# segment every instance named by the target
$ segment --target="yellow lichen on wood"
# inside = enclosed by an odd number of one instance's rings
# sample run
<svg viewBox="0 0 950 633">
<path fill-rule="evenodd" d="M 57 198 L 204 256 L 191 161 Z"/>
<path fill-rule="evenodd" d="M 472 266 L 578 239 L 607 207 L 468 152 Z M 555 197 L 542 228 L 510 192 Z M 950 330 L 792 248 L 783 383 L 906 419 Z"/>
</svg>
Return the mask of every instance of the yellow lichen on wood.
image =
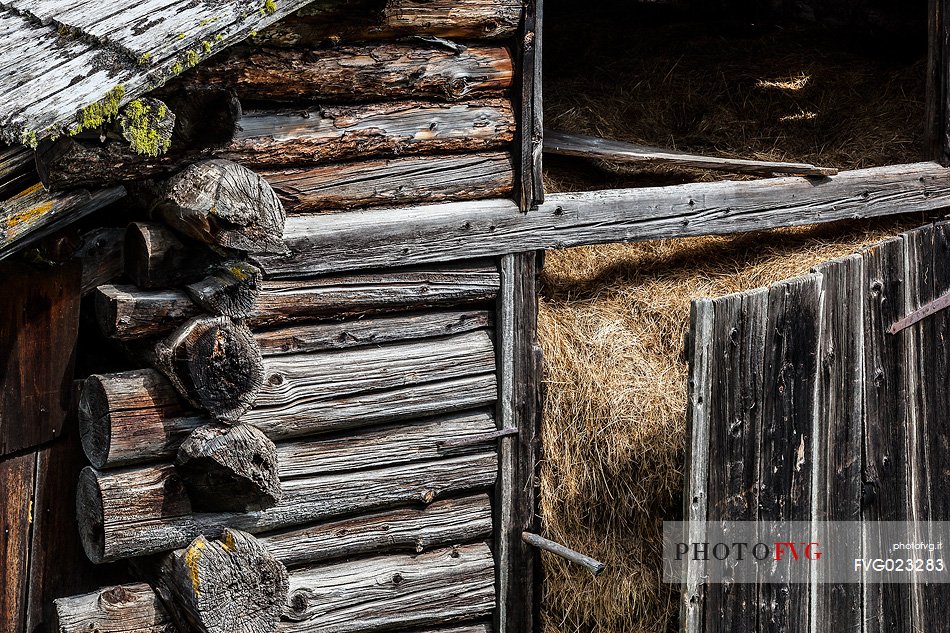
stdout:
<svg viewBox="0 0 950 633">
<path fill-rule="evenodd" d="M 226 550 L 232 552 L 236 550 L 236 545 L 233 534 L 230 530 L 226 530 L 224 535 L 224 539 L 222 542 L 222 547 Z"/>
<path fill-rule="evenodd" d="M 68 131 L 72 136 L 85 130 L 97 128 L 112 120 L 118 113 L 121 101 L 125 94 L 124 85 L 120 84 L 110 89 L 102 99 L 82 109 L 78 115 L 79 123 Z"/>
<path fill-rule="evenodd" d="M 199 570 L 199 563 L 203 551 L 207 546 L 207 540 L 202 536 L 194 541 L 187 549 L 185 555 L 185 563 L 188 569 L 195 596 L 201 596 Z"/>
<path fill-rule="evenodd" d="M 122 136 L 129 142 L 132 149 L 139 154 L 156 157 L 167 152 L 170 147 L 172 133 L 174 126 L 174 117 L 162 101 L 137 99 L 126 105 L 119 120 Z"/>
</svg>

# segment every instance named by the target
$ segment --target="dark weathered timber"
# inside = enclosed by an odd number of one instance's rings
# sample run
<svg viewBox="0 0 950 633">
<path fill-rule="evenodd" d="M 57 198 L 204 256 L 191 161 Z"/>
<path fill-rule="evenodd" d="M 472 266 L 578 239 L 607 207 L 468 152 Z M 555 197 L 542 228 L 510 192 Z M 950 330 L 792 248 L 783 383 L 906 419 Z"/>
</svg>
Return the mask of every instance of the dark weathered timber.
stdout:
<svg viewBox="0 0 950 633">
<path fill-rule="evenodd" d="M 0 500 L 3 510 L 0 521 L 4 536 L 2 552 L 3 564 L 0 568 L 0 629 L 17 633 L 24 633 L 25 629 L 30 552 L 31 498 L 33 491 L 35 462 L 37 458 L 34 453 L 0 459 Z"/>
<path fill-rule="evenodd" d="M 299 215 L 288 218 L 284 233 L 290 256 L 261 256 L 254 258 L 266 275 L 289 277 L 335 271 L 419 263 L 606 242 L 633 241 L 729 233 L 939 209 L 950 204 L 950 172 L 936 163 L 918 163 L 844 172 L 817 182 L 806 178 L 783 178 L 736 182 L 697 183 L 678 186 L 550 195 L 534 213 L 521 213 L 516 203 L 506 200 L 464 202 L 393 209 L 370 209 L 359 214 Z"/>
<path fill-rule="evenodd" d="M 904 302 L 903 275 L 903 240 L 898 237 L 874 246 L 864 252 L 864 273 L 862 281 L 865 289 L 864 328 L 864 374 L 865 378 L 863 446 L 864 460 L 862 506 L 868 540 L 881 539 L 876 533 L 876 521 L 907 519 L 907 455 L 905 426 L 892 422 L 901 419 L 903 408 L 899 365 L 902 345 L 901 338 L 886 334 L 887 327 L 902 315 Z M 863 585 L 863 621 L 869 633 L 897 630 L 910 630 L 910 594 L 908 585 L 870 583 Z"/>
<path fill-rule="evenodd" d="M 398 555 L 383 556 L 297 570 L 290 574 L 290 590 L 284 622 L 280 626 L 281 633 L 350 633 L 443 624 L 474 619 L 490 614 L 495 605 L 495 577 L 493 555 L 487 544 L 481 543 L 428 552 L 416 556 Z"/>
<path fill-rule="evenodd" d="M 394 342 L 450 335 L 490 327 L 493 321 L 491 311 L 474 310 L 431 311 L 392 316 L 350 319 L 346 321 L 296 325 L 254 332 L 254 336 L 263 356 L 312 352 L 383 344 Z"/>
<path fill-rule="evenodd" d="M 193 513 L 182 483 L 171 465 L 100 472 L 88 467 L 80 475 L 77 503 L 81 537 L 85 551 L 93 562 L 103 562 L 156 553 L 185 546 L 199 535 L 230 527 L 254 533 L 277 530 L 356 513 L 365 513 L 411 503 L 426 503 L 461 493 L 485 490 L 495 483 L 498 460 L 493 452 L 361 471 L 296 478 L 283 482 L 283 499 L 275 507 L 257 513 Z"/>
<path fill-rule="evenodd" d="M 492 530 L 492 517 L 490 500 L 487 494 L 435 502 L 423 508 L 404 508 L 325 523 L 294 530 L 259 537 L 270 552 L 285 565 L 290 567 L 383 552 L 405 551 L 419 554 L 433 548 L 474 541 L 489 537 Z"/>
<path fill-rule="evenodd" d="M 511 54 L 503 47 L 470 46 L 457 51 L 417 44 L 385 43 L 384 44 L 346 45 L 328 49 L 292 50 L 273 48 L 243 48 L 231 51 L 227 57 L 198 68 L 192 79 L 195 83 L 233 89 L 241 99 L 275 101 L 387 101 L 406 98 L 457 101 L 505 91 L 511 86 L 513 73 Z"/>
<path fill-rule="evenodd" d="M 286 568 L 253 536 L 234 529 L 225 529 L 220 537 L 215 539 L 199 536 L 186 548 L 169 553 L 161 563 L 160 585 L 165 594 L 171 596 L 175 613 L 196 630 L 205 633 L 275 633 L 288 593 L 288 577 Z"/>
<path fill-rule="evenodd" d="M 54 599 L 54 616 L 51 629 L 57 633 L 88 633 L 92 631 L 100 633 L 127 633 L 132 630 L 141 633 L 173 633 L 177 631 L 167 610 L 155 591 L 148 584 L 137 583 L 104 588 L 86 594 Z"/>
<path fill-rule="evenodd" d="M 200 512 L 244 512 L 260 510 L 274 506 L 281 499 L 281 488 L 278 476 L 278 454 L 273 442 L 257 428 L 247 423 L 235 426 L 217 425 L 204 425 L 194 430 L 178 449 L 175 466 L 183 481 L 194 509 Z"/>
<path fill-rule="evenodd" d="M 496 631 L 533 631 L 537 620 L 539 603 L 535 602 L 536 582 L 540 576 L 538 551 L 523 541 L 522 532 L 539 532 L 536 483 L 537 455 L 540 420 L 540 384 L 542 373 L 540 349 L 537 345 L 538 260 L 534 252 L 502 257 L 501 264 L 502 283 L 498 301 L 498 370 L 499 374 L 498 429 L 518 429 L 518 434 L 499 439 L 499 482 L 496 488 L 496 544 L 499 562 L 498 607 L 496 614 Z"/>
<path fill-rule="evenodd" d="M 83 234 L 75 256 L 80 260 L 82 269 L 81 290 L 83 296 L 93 291 L 96 287 L 116 280 L 124 274 L 124 242 L 126 229 L 105 227 L 91 230 Z"/>
<path fill-rule="evenodd" d="M 494 371 L 452 379 L 414 384 L 398 388 L 343 396 L 303 405 L 281 418 L 262 416 L 254 423 L 273 438 L 329 432 L 453 412 L 488 405 L 495 402 L 497 394 Z M 129 409 L 99 409 L 100 413 L 83 417 L 83 444 L 91 463 L 99 468 L 107 468 L 173 457 L 179 445 L 196 428 L 210 420 L 184 411 L 173 413 L 181 404 L 171 385 L 157 371 L 145 370 L 165 384 L 172 394 L 171 403 L 164 405 L 149 404 L 137 405 L 133 403 Z"/>
<path fill-rule="evenodd" d="M 0 203 L 0 260 L 30 244 L 59 230 L 64 226 L 124 197 L 127 191 L 122 186 L 92 191 L 82 189 L 56 194 L 47 192 L 41 184 L 36 184 L 19 193 L 14 197 Z"/>
<path fill-rule="evenodd" d="M 340 318 L 426 308 L 469 304 L 493 300 L 498 292 L 499 276 L 496 268 L 484 262 L 445 265 L 437 268 L 379 273 L 336 275 L 304 280 L 271 280 L 263 283 L 256 308 L 248 321 L 255 328 L 312 320 Z M 201 311 L 185 293 L 180 291 L 145 292 L 128 285 L 108 285 L 98 288 L 96 294 L 96 315 L 102 332 L 109 337 L 125 341 L 168 333 Z"/>
<path fill-rule="evenodd" d="M 442 104 L 430 102 L 396 102 L 346 106 L 330 106 L 309 110 L 250 111 L 241 120 L 241 129 L 233 142 L 221 152 L 221 157 L 258 167 L 324 163 L 356 158 L 454 152 L 472 152 L 489 150 L 504 146 L 512 141 L 515 128 L 515 119 L 510 103 L 502 99 L 486 99 L 454 104 Z"/>
<path fill-rule="evenodd" d="M 59 437 L 70 403 L 75 349 L 78 336 L 81 286 L 81 267 L 78 261 L 50 267 L 24 264 L 14 261 L 0 262 L 0 277 L 3 281 L 3 299 L 0 303 L 0 428 L 0 456 L 32 447 Z"/>
<path fill-rule="evenodd" d="M 699 155 L 590 136 L 549 130 L 544 130 L 544 152 L 551 154 L 580 157 L 608 161 L 648 165 L 664 165 L 767 176 L 778 175 L 807 176 L 832 176 L 838 173 L 838 169 L 818 167 L 810 164 L 736 159 Z"/>
<path fill-rule="evenodd" d="M 181 395 L 194 406 L 209 413 L 216 420 L 233 423 L 254 403 L 264 384 L 265 371 L 260 352 L 248 327 L 227 317 L 198 316 L 188 321 L 165 339 L 155 345 L 154 363 L 170 380 Z"/>
<path fill-rule="evenodd" d="M 514 170 L 510 154 L 501 152 L 424 156 L 352 162 L 313 167 L 261 172 L 262 176 L 273 186 L 288 212 L 295 213 L 338 210 L 374 206 L 506 197 L 512 193 Z"/>
<path fill-rule="evenodd" d="M 261 271 L 256 267 L 246 262 L 238 260 L 227 260 L 212 266 L 207 277 L 199 281 L 186 285 L 184 289 L 186 293 L 197 306 L 210 314 L 238 319 L 250 316 L 253 312 L 257 302 L 262 281 Z"/>
<path fill-rule="evenodd" d="M 950 4 L 945 0 L 928 0 L 928 19 L 929 41 L 928 54 L 925 135 L 929 157 L 945 166 L 950 164 Z"/>
<path fill-rule="evenodd" d="M 543 63 L 542 42 L 543 0 L 526 0 L 519 34 L 520 46 L 518 52 L 520 75 L 518 84 L 520 88 L 520 125 L 516 145 L 519 149 L 519 165 L 518 204 L 521 211 L 527 211 L 544 202 L 544 192 L 542 166 L 543 143 L 542 70 Z"/>
<path fill-rule="evenodd" d="M 521 19 L 522 3 L 518 0 L 466 0 L 460 1 L 434 0 L 321 0 L 310 4 L 297 14 L 275 24 L 251 38 L 257 44 L 291 47 L 313 47 L 344 42 L 375 40 L 390 40 L 407 36 L 429 36 L 475 40 L 508 38 L 516 33 Z"/>
<path fill-rule="evenodd" d="M 129 224 L 126 230 L 124 259 L 126 276 L 140 289 L 167 289 L 202 279 L 209 268 L 218 258 L 202 244 L 180 236 L 163 224 L 144 222 L 134 222 Z"/>
<path fill-rule="evenodd" d="M 39 180 L 34 164 L 34 153 L 24 146 L 10 146 L 0 145 L 0 185 L 0 199 L 6 199 L 36 184 Z"/>
<path fill-rule="evenodd" d="M 171 227 L 187 236 L 207 244 L 253 253 L 281 252 L 285 213 L 282 204 L 273 189 L 261 176 L 238 164 L 223 160 L 210 160 L 191 165 L 155 187 L 141 192 L 153 212 Z"/>
<path fill-rule="evenodd" d="M 174 146 L 181 149 L 200 148 L 216 148 L 225 146 L 235 137 L 242 114 L 241 104 L 234 92 L 230 90 L 206 85 L 182 85 L 177 82 L 171 87 L 165 85 L 159 94 L 172 108 L 176 114 L 176 123 L 174 133 Z"/>
<path fill-rule="evenodd" d="M 529 532 L 522 532 L 522 539 L 525 543 L 552 553 L 572 563 L 585 568 L 594 576 L 599 576 L 606 568 L 606 564 L 564 546 L 551 540 Z"/>
</svg>

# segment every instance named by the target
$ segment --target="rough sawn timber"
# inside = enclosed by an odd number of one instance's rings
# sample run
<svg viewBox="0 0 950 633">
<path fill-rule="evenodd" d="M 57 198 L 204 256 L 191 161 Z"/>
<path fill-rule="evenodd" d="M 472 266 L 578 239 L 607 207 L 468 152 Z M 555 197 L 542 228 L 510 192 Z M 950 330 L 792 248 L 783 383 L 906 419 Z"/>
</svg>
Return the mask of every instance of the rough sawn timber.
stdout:
<svg viewBox="0 0 950 633">
<path fill-rule="evenodd" d="M 510 102 L 503 99 L 487 99 L 462 103 L 446 104 L 427 102 L 396 102 L 346 106 L 329 106 L 308 110 L 253 111 L 246 113 L 240 124 L 241 128 L 234 141 L 221 152 L 222 157 L 256 167 L 323 163 L 355 158 L 448 152 L 483 151 L 501 147 L 512 141 L 516 124 Z"/>
<path fill-rule="evenodd" d="M 494 484 L 497 471 L 497 456 L 492 452 L 359 471 L 294 478 L 282 483 L 284 497 L 276 506 L 261 512 L 239 513 L 194 513 L 181 482 L 172 465 L 154 466 L 101 472 L 87 466 L 80 475 L 77 496 L 77 510 L 83 547 L 91 561 L 98 563 L 157 553 L 185 546 L 198 535 L 230 527 L 254 533 L 276 530 L 329 519 L 352 513 L 364 513 L 410 503 L 425 503 L 464 492 L 484 490 Z"/>
<path fill-rule="evenodd" d="M 287 608 L 279 629 L 281 633 L 352 633 L 448 623 L 487 616 L 495 606 L 495 580 L 493 555 L 487 544 L 480 543 L 435 551 L 414 556 L 400 555 L 382 556 L 302 569 L 291 573 Z"/>
<path fill-rule="evenodd" d="M 329 49 L 297 50 L 258 48 L 242 49 L 212 64 L 199 67 L 192 80 L 199 85 L 209 85 L 232 89 L 243 99 L 273 101 L 388 101 L 402 99 L 458 101 L 505 91 L 511 86 L 513 73 L 511 54 L 505 47 L 470 46 L 456 52 L 443 47 L 424 47 L 418 44 L 383 43 L 374 45 L 340 46 Z"/>
<path fill-rule="evenodd" d="M 255 257 L 266 276 L 288 277 L 370 267 L 403 265 L 599 243 L 638 241 L 730 233 L 940 209 L 950 205 L 950 171 L 932 161 L 843 172 L 821 180 L 796 177 L 692 184 L 664 187 L 553 194 L 536 210 L 525 214 L 509 199 L 367 210 L 359 214 L 299 215 L 288 218 L 283 238 L 291 254 Z"/>
<path fill-rule="evenodd" d="M 127 633 L 132 630 L 138 633 L 176 633 L 176 629 L 168 612 L 155 591 L 148 584 L 136 583 L 105 588 L 86 594 L 55 599 L 53 604 L 54 614 L 51 630 L 57 633 L 87 633 L 94 631 L 101 633 Z"/>
<path fill-rule="evenodd" d="M 502 152 L 489 152 L 385 159 L 343 163 L 312 167 L 265 171 L 260 173 L 274 188 L 289 213 L 344 210 L 362 207 L 505 197 L 512 193 L 514 169 L 510 154 Z"/>
</svg>

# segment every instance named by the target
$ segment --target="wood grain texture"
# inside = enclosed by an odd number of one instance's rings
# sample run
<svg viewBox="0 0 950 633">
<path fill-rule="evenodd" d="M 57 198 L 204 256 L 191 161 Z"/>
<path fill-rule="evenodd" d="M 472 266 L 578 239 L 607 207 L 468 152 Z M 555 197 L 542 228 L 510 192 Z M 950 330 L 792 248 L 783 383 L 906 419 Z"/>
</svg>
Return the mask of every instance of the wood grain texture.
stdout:
<svg viewBox="0 0 950 633">
<path fill-rule="evenodd" d="M 108 587 L 85 594 L 54 599 L 54 617 L 51 628 L 58 633 L 88 633 L 93 630 L 102 633 L 127 633 L 134 631 L 141 633 L 176 633 L 176 629 L 168 612 L 152 587 L 142 582 Z"/>
<path fill-rule="evenodd" d="M 511 194 L 514 169 L 510 155 L 502 152 L 489 152 L 358 161 L 305 168 L 263 171 L 262 175 L 274 188 L 289 213 L 297 213 L 340 210 L 374 206 L 504 197 Z"/>
<path fill-rule="evenodd" d="M 489 536 L 492 530 L 492 517 L 490 500 L 487 494 L 435 502 L 423 508 L 408 507 L 315 525 L 259 537 L 269 551 L 288 567 L 292 567 L 361 555 L 377 554 L 383 552 L 404 551 L 418 554 L 431 549 L 483 539 Z"/>
<path fill-rule="evenodd" d="M 256 167 L 324 163 L 356 158 L 447 152 L 484 151 L 504 146 L 512 141 L 515 128 L 515 120 L 510 103 L 502 99 L 488 99 L 455 104 L 443 104 L 428 102 L 397 102 L 348 106 L 329 106 L 303 111 L 248 111 L 241 122 L 241 128 L 235 140 L 221 153 L 222 157 Z"/>
<path fill-rule="evenodd" d="M 401 265 L 606 242 L 635 241 L 718 234 L 939 209 L 950 203 L 950 172 L 933 162 L 843 172 L 818 182 L 803 178 L 783 178 L 737 182 L 697 183 L 679 186 L 550 195 L 535 212 L 523 214 L 512 201 L 498 200 L 430 205 L 393 209 L 370 209 L 359 214 L 301 215 L 288 218 L 284 234 L 290 255 L 256 257 L 265 275 L 288 276 L 381 266 Z M 362 254 L 358 259 L 350 256 L 355 250 Z"/>
<path fill-rule="evenodd" d="M 521 125 L 518 130 L 519 180 L 517 201 L 521 211 L 527 211 L 544 202 L 544 192 L 542 162 L 543 158 L 543 113 L 542 100 L 543 84 L 542 80 L 543 64 L 542 44 L 543 40 L 543 0 L 526 0 L 519 33 L 520 46 L 518 51 L 520 75 L 518 85 L 520 89 L 520 117 Z"/>
<path fill-rule="evenodd" d="M 944 0 L 928 0 L 928 21 L 929 39 L 927 72 L 925 140 L 928 147 L 928 156 L 943 165 L 950 165 L 950 69 L 950 5 Z"/>
<path fill-rule="evenodd" d="M 287 608 L 279 630 L 283 633 L 305 632 L 309 633 L 330 632 L 351 633 L 407 627 L 444 624 L 487 616 L 495 606 L 494 563 L 492 553 L 487 544 L 482 543 L 429 552 L 414 556 L 392 555 L 308 568 L 291 573 Z"/>
<path fill-rule="evenodd" d="M 458 51 L 416 44 L 383 43 L 379 44 L 345 45 L 327 49 L 292 50 L 272 48 L 233 48 L 229 55 L 197 69 L 191 80 L 200 85 L 209 85 L 234 90 L 242 99 L 273 101 L 388 101 L 403 99 L 458 101 L 505 91 L 512 83 L 513 70 L 511 55 L 505 47 L 468 46 Z"/>
<path fill-rule="evenodd" d="M 0 628 L 11 633 L 25 633 L 30 557 L 30 531 L 32 502 L 36 457 L 33 452 L 18 456 L 0 459 L 0 500 L 2 500 L 3 512 L 0 516 L 0 527 L 4 538 L 0 544 L 0 581 Z"/>
<path fill-rule="evenodd" d="M 0 445 L 0 456 L 35 446 L 60 437 L 70 402 L 75 350 L 78 336 L 81 287 L 81 267 L 78 261 L 52 267 L 36 266 L 10 261 L 0 263 L 0 276 L 3 280 L 3 300 L 0 304 Z"/>
<path fill-rule="evenodd" d="M 282 482 L 284 495 L 280 503 L 264 512 L 240 513 L 193 513 L 182 484 L 171 465 L 100 472 L 89 467 L 80 476 L 77 504 L 82 542 L 87 555 L 93 562 L 103 562 L 156 553 L 186 546 L 192 539 L 208 531 L 231 527 L 252 533 L 281 529 L 355 513 L 365 513 L 410 503 L 425 503 L 461 493 L 484 490 L 495 483 L 498 460 L 493 452 L 354 472 L 297 478 Z"/>
<path fill-rule="evenodd" d="M 74 256 L 79 259 L 82 267 L 81 292 L 84 297 L 97 287 L 115 281 L 124 274 L 124 242 L 126 229 L 114 227 L 105 227 L 91 230 L 81 235 L 81 243 Z"/>
<path fill-rule="evenodd" d="M 497 293 L 499 280 L 497 269 L 482 262 L 448 264 L 436 268 L 375 273 L 336 275 L 304 280 L 272 280 L 263 282 L 257 304 L 248 321 L 252 327 L 259 328 L 277 324 L 284 325 L 295 322 L 428 308 L 461 305 L 493 300 Z M 150 337 L 170 332 L 187 320 L 199 314 L 199 310 L 185 292 L 171 290 L 159 291 L 142 291 L 129 285 L 109 285 L 98 288 L 95 294 L 95 309 L 100 328 L 105 335 L 122 340 Z"/>
</svg>

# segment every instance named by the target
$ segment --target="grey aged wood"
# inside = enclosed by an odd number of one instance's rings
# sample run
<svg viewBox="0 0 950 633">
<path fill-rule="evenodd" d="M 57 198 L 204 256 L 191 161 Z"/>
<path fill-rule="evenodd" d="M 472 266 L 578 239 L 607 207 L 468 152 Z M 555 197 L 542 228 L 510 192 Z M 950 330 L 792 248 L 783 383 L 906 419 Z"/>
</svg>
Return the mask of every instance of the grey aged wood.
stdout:
<svg viewBox="0 0 950 633">
<path fill-rule="evenodd" d="M 201 534 L 186 548 L 172 552 L 162 559 L 160 583 L 162 590 L 173 599 L 175 613 L 180 615 L 182 620 L 202 633 L 275 633 L 288 593 L 288 576 L 286 568 L 254 537 L 238 530 L 225 529 L 219 538 L 210 539 Z"/>
<path fill-rule="evenodd" d="M 281 239 L 286 215 L 281 202 L 272 188 L 261 176 L 238 164 L 223 160 L 211 160 L 191 165 L 157 186 L 155 199 L 150 201 L 150 208 L 169 226 L 194 239 L 209 244 L 247 252 L 280 252 L 282 248 Z"/>
<path fill-rule="evenodd" d="M 736 159 L 700 155 L 591 136 L 548 130 L 544 130 L 544 149 L 546 153 L 644 165 L 656 164 L 759 175 L 832 176 L 838 173 L 838 169 L 818 167 L 810 164 Z"/>
<path fill-rule="evenodd" d="M 359 214 L 299 215 L 288 218 L 284 235 L 290 256 L 268 255 L 254 258 L 267 275 L 288 277 L 325 272 L 486 256 L 536 249 L 565 247 L 605 242 L 632 241 L 719 234 L 939 209 L 950 203 L 950 172 L 935 163 L 917 163 L 843 172 L 817 182 L 796 177 L 736 182 L 697 183 L 678 186 L 549 195 L 544 204 L 532 213 L 521 213 L 515 203 L 507 200 L 464 202 L 393 209 L 370 209 Z M 358 250 L 359 259 L 350 255 Z"/>
<path fill-rule="evenodd" d="M 225 527 L 231 527 L 254 533 L 281 529 L 355 513 L 364 513 L 414 502 L 427 503 L 456 494 L 484 490 L 495 483 L 498 460 L 493 452 L 359 471 L 295 478 L 282 483 L 284 497 L 276 506 L 262 512 L 242 513 L 193 513 L 180 479 L 171 465 L 136 468 L 100 472 L 88 467 L 80 476 L 77 495 L 77 509 L 83 546 L 91 561 L 104 562 L 156 553 L 185 546 L 198 535 Z"/>
<path fill-rule="evenodd" d="M 945 0 L 927 0 L 929 40 L 927 74 L 925 139 L 928 149 L 928 157 L 944 165 L 950 164 L 950 69 L 950 7 Z"/>
<path fill-rule="evenodd" d="M 564 546 L 551 540 L 529 532 L 522 532 L 522 539 L 525 543 L 552 553 L 570 562 L 581 566 L 588 570 L 592 575 L 597 576 L 601 575 L 606 568 L 606 564 Z"/>
<path fill-rule="evenodd" d="M 220 512 L 243 512 L 260 510 L 274 506 L 281 498 L 281 486 L 278 477 L 278 450 L 271 440 L 253 425 L 240 424 L 236 426 L 216 425 L 204 425 L 194 430 L 178 449 L 175 466 L 185 485 L 193 508 L 197 511 Z"/>
<path fill-rule="evenodd" d="M 208 276 L 201 280 L 187 285 L 183 288 L 189 297 L 199 308 L 210 314 L 240 319 L 250 316 L 253 312 L 258 300 L 262 283 L 261 271 L 251 264 L 240 260 L 225 260 L 210 267 Z"/>
<path fill-rule="evenodd" d="M 424 553 L 416 556 L 390 555 L 301 569 L 290 573 L 290 590 L 281 633 L 315 633 L 328 632 L 349 633 L 451 623 L 487 616 L 495 606 L 495 580 L 493 555 L 487 544 L 479 543 Z"/>
<path fill-rule="evenodd" d="M 292 567 L 338 559 L 346 559 L 355 556 L 394 551 L 406 551 L 418 554 L 431 549 L 483 539 L 490 536 L 492 529 L 492 517 L 490 500 L 487 494 L 433 502 L 423 508 L 409 507 L 334 521 L 259 537 L 271 553 L 288 567 Z"/>
<path fill-rule="evenodd" d="M 103 227 L 87 231 L 81 235 L 80 244 L 74 256 L 81 260 L 82 272 L 81 291 L 84 296 L 93 291 L 96 287 L 116 280 L 124 274 L 124 243 L 126 228 Z"/>
<path fill-rule="evenodd" d="M 374 206 L 505 197 L 511 194 L 514 172 L 511 156 L 503 152 L 488 152 L 357 161 L 304 168 L 263 171 L 262 175 L 274 188 L 289 213 L 328 211 Z"/>
<path fill-rule="evenodd" d="M 389 316 L 360 318 L 337 322 L 292 325 L 254 332 L 254 336 L 263 356 L 321 351 L 383 344 L 397 341 L 450 335 L 490 327 L 493 322 L 492 313 L 486 310 L 465 310 L 430 311 Z"/>
<path fill-rule="evenodd" d="M 190 79 L 198 84 L 233 89 L 242 99 L 272 101 L 389 101 L 406 98 L 457 101 L 505 91 L 511 86 L 513 73 L 511 54 L 505 47 L 469 46 L 457 51 L 411 43 L 381 43 L 377 44 L 346 45 L 325 49 L 292 50 L 271 48 L 242 48 L 197 69 Z"/>
<path fill-rule="evenodd" d="M 87 594 L 54 599 L 53 604 L 55 616 L 50 629 L 58 633 L 88 633 L 93 630 L 102 633 L 126 633 L 133 631 L 144 633 L 176 633 L 176 629 L 168 612 L 156 593 L 148 584 L 135 583 L 104 588 Z"/>
<path fill-rule="evenodd" d="M 140 289 L 165 289 L 200 280 L 217 257 L 203 245 L 178 235 L 164 224 L 148 222 L 134 222 L 129 224 L 126 230 L 124 259 L 126 276 Z"/>
<path fill-rule="evenodd" d="M 543 125 L 542 84 L 543 60 L 542 48 L 543 36 L 543 0 L 526 0 L 519 33 L 520 47 L 518 53 L 520 73 L 520 120 L 522 124 L 518 130 L 519 168 L 518 204 L 521 211 L 527 211 L 542 203 L 545 198 L 542 167 L 544 130 Z"/>
<path fill-rule="evenodd" d="M 309 4 L 295 15 L 262 31 L 252 39 L 255 43 L 273 46 L 294 46 L 311 47 L 348 41 L 389 40 L 407 36 L 432 36 L 464 40 L 503 39 L 515 35 L 521 19 L 522 3 L 518 0 L 388 0 L 380 11 L 381 2 L 374 0 L 320 0 Z"/>
<path fill-rule="evenodd" d="M 445 152 L 484 151 L 504 146 L 512 141 L 515 125 L 511 104 L 505 99 L 486 99 L 454 104 L 444 104 L 429 102 L 397 102 L 344 106 L 328 106 L 310 110 L 252 111 L 246 112 L 236 139 L 221 153 L 221 157 L 258 167 L 334 162 L 346 159 Z"/>
<path fill-rule="evenodd" d="M 321 433 L 453 412 L 492 404 L 497 398 L 495 373 L 491 371 L 452 379 L 414 384 L 398 388 L 343 396 L 301 406 L 284 417 L 262 416 L 253 423 L 274 438 Z M 194 429 L 209 421 L 194 413 L 163 411 L 163 406 L 153 407 L 146 404 L 140 408 L 136 405 L 127 410 L 100 408 L 96 414 L 81 416 L 84 449 L 91 463 L 99 468 L 109 468 L 173 457 L 181 443 Z M 173 389 L 158 372 L 151 372 Z M 172 407 L 181 407 L 180 403 L 174 398 Z"/>
<path fill-rule="evenodd" d="M 264 385 L 265 369 L 260 352 L 249 329 L 245 324 L 226 317 L 199 316 L 191 319 L 166 338 L 156 343 L 154 351 L 154 365 L 166 375 L 179 393 L 194 406 L 208 413 L 213 419 L 230 423 L 237 421 L 257 399 Z"/>
<path fill-rule="evenodd" d="M 18 193 L 36 184 L 39 179 L 36 173 L 33 153 L 27 148 L 20 146 L 10 146 L 0 145 L 0 198 L 5 199 L 12 197 Z"/>
<path fill-rule="evenodd" d="M 256 328 L 309 320 L 326 319 L 436 307 L 462 305 L 494 300 L 498 290 L 499 276 L 496 268 L 485 261 L 444 265 L 434 268 L 376 273 L 336 275 L 304 280 L 273 280 L 264 282 L 255 310 L 248 322 Z M 147 292 L 127 285 L 108 285 L 97 288 L 95 309 L 100 328 L 108 337 L 124 340 L 155 336 L 169 332 L 200 312 L 185 292 L 177 291 Z"/>
</svg>

